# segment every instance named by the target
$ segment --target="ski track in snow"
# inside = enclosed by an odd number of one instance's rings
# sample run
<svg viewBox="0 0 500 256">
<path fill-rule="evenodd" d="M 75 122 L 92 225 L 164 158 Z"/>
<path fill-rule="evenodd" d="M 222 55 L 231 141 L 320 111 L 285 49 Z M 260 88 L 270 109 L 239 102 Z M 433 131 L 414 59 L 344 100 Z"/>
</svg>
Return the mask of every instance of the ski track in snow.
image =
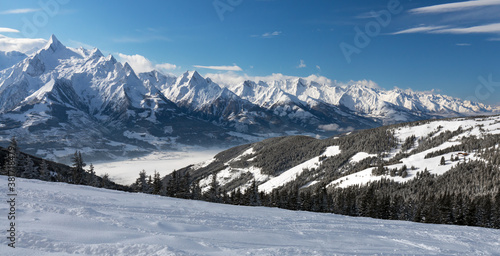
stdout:
<svg viewBox="0 0 500 256">
<path fill-rule="evenodd" d="M 234 206 L 140 194 L 130 193 L 59 183 L 53 183 L 16 178 L 18 190 L 16 219 L 17 241 L 15 249 L 8 247 L 6 237 L 0 245 L 0 255 L 67 255 L 71 254 L 92 255 L 321 255 L 498 255 L 500 251 L 500 230 L 444 225 L 438 225 L 348 217 L 330 214 L 291 211 L 273 208 Z M 9 225 L 7 218 L 1 218 L 0 225 L 5 228 Z M 7 214 L 7 205 L 4 201 L 0 206 L 0 211 Z M 0 183 L 7 184 L 6 176 L 0 176 Z M 1 193 L 5 196 L 7 185 L 1 187 Z"/>
</svg>

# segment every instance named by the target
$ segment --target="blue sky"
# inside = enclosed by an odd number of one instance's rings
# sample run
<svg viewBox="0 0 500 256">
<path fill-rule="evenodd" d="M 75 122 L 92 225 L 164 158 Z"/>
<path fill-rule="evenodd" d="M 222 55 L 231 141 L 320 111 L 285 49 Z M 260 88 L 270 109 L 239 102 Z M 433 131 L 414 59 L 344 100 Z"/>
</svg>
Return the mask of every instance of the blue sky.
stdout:
<svg viewBox="0 0 500 256">
<path fill-rule="evenodd" d="M 195 68 L 203 74 L 214 73 L 255 76 L 266 76 L 278 73 L 294 76 L 318 75 L 342 82 L 353 80 L 372 80 L 385 89 L 399 88 L 426 91 L 434 89 L 443 94 L 463 98 L 471 98 L 487 104 L 500 104 L 500 0 L 448 1 L 385 0 L 381 1 L 365 0 L 342 1 L 334 0 L 214 0 L 123 1 L 31 0 L 25 1 L 2 1 L 0 8 L 0 34 L 9 37 L 49 38 L 53 33 L 67 46 L 96 47 L 121 59 L 149 68 L 157 68 L 176 75 Z"/>
</svg>

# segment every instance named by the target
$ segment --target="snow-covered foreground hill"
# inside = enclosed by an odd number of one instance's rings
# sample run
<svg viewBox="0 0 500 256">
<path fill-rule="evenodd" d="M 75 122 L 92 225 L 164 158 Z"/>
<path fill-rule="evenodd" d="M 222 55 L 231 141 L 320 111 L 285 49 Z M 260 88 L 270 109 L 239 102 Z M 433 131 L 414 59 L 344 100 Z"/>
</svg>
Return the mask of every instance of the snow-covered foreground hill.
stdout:
<svg viewBox="0 0 500 256">
<path fill-rule="evenodd" d="M 500 255 L 500 230 L 458 226 L 436 225 L 348 217 L 329 214 L 290 211 L 272 208 L 232 206 L 185 200 L 141 194 L 135 194 L 60 183 L 49 183 L 35 180 L 17 179 L 18 195 L 16 209 L 17 244 L 15 249 L 8 247 L 6 237 L 0 245 L 0 255 L 65 255 L 69 254 L 92 255 L 383 255 Z M 6 176 L 0 176 L 1 194 L 6 195 L 7 181 Z M 0 211 L 7 216 L 8 206 L 5 200 L 0 206 Z M 7 217 L 1 220 L 1 228 L 8 229 Z"/>
</svg>

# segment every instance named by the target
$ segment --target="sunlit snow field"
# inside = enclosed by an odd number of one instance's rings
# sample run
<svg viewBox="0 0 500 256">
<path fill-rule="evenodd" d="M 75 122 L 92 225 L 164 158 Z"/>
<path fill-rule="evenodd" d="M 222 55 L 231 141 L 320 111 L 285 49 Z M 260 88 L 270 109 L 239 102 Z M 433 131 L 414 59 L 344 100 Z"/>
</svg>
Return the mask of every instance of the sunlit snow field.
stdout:
<svg viewBox="0 0 500 256">
<path fill-rule="evenodd" d="M 16 183 L 18 190 L 16 209 L 16 249 L 8 247 L 6 233 L 0 244 L 0 255 L 66 255 L 70 254 L 89 255 L 268 255 L 500 255 L 500 230 L 459 226 L 424 224 L 399 221 L 388 221 L 366 218 L 356 218 L 331 214 L 291 211 L 273 208 L 234 206 L 101 189 L 90 187 L 17 178 Z M 8 204 L 2 199 L 0 211 L 4 216 L 0 221 L 0 227 L 6 231 L 8 224 Z M 0 194 L 7 195 L 7 178 L 0 175 Z"/>
<path fill-rule="evenodd" d="M 161 177 L 162 177 L 176 170 L 187 166 L 191 164 L 195 164 L 209 160 L 223 149 L 201 149 L 199 150 L 164 152 L 154 152 L 146 156 L 134 158 L 126 160 L 119 160 L 97 163 L 93 163 L 97 174 L 102 175 L 106 173 L 110 174 L 110 179 L 117 183 L 125 185 L 129 185 L 136 181 L 140 171 L 144 170 L 152 176 L 155 170 L 160 173 Z"/>
</svg>

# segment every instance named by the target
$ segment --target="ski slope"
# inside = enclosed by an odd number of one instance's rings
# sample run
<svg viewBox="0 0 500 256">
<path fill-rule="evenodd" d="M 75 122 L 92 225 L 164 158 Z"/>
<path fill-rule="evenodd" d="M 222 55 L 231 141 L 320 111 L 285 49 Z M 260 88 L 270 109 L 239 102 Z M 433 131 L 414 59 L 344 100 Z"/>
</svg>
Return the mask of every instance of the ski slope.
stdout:
<svg viewBox="0 0 500 256">
<path fill-rule="evenodd" d="M 70 254 L 89 255 L 275 255 L 397 255 L 405 254 L 418 255 L 500 255 L 500 230 L 468 227 L 422 224 L 398 221 L 388 221 L 365 218 L 355 218 L 330 214 L 299 212 L 270 208 L 233 206 L 116 191 L 58 183 L 52 183 L 18 178 L 16 182 L 18 193 L 16 209 L 17 244 L 15 248 L 7 247 L 6 233 L 0 245 L 0 255 L 66 255 Z M 0 210 L 5 217 L 0 218 L 0 226 L 5 230 L 8 226 L 7 220 L 8 204 L 2 199 Z M 0 176 L 1 194 L 6 195 L 7 181 L 6 176 Z"/>
</svg>

